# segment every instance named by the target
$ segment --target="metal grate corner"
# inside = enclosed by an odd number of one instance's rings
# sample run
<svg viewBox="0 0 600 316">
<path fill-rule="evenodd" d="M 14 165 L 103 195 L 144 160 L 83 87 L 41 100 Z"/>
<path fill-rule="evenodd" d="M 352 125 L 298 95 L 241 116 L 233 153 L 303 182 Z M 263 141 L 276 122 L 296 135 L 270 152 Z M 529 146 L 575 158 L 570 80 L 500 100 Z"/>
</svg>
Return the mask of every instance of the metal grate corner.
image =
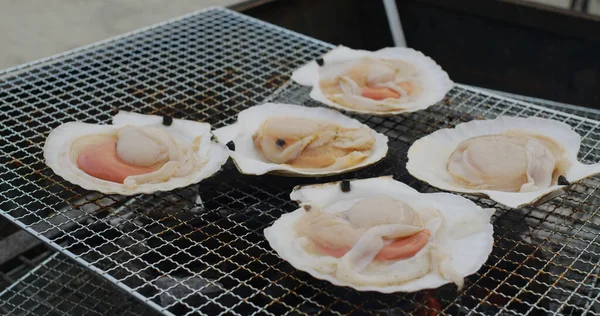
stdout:
<svg viewBox="0 0 600 316">
<path fill-rule="evenodd" d="M 495 249 L 482 270 L 469 277 L 462 292 L 449 285 L 428 292 L 388 294 L 362 293 L 314 279 L 278 258 L 267 244 L 261 231 L 283 214 L 296 208 L 287 195 L 296 184 L 335 181 L 341 177 L 303 179 L 240 175 L 230 161 L 217 175 L 199 184 L 170 192 L 128 197 L 105 195 L 83 190 L 54 175 L 43 163 L 42 148 L 47 133 L 63 122 L 75 120 L 106 124 L 115 109 L 166 115 L 209 122 L 216 128 L 232 123 L 239 111 L 267 100 L 317 106 L 308 96 L 309 89 L 287 81 L 292 70 L 329 50 L 332 46 L 225 9 L 213 8 L 9 72 L 0 77 L 1 156 L 0 177 L 0 207 L 2 215 L 158 311 L 167 314 L 271 314 L 413 314 L 439 304 L 444 315 L 569 314 L 600 314 L 598 280 L 600 205 L 598 177 L 570 186 L 568 193 L 537 208 L 507 210 L 486 199 L 467 196 L 479 204 L 500 209 L 495 216 Z M 425 111 L 386 118 L 354 115 L 360 120 L 391 138 L 389 156 L 374 166 L 345 175 L 344 179 L 389 175 L 422 191 L 435 190 L 409 176 L 404 168 L 407 148 L 417 139 L 433 131 L 473 119 L 503 115 L 547 117 L 570 124 L 584 138 L 579 158 L 588 163 L 600 161 L 600 122 L 567 113 L 491 94 L 457 85 L 442 102 Z"/>
<path fill-rule="evenodd" d="M 67 257 L 59 253 L 54 253 L 42 262 L 35 266 L 21 277 L 0 293 L 0 312 L 9 315 L 122 315 L 130 316 L 145 315 L 155 315 L 159 314 L 129 297 L 124 297 L 124 293 L 112 285 L 83 267 L 75 264 Z"/>
</svg>

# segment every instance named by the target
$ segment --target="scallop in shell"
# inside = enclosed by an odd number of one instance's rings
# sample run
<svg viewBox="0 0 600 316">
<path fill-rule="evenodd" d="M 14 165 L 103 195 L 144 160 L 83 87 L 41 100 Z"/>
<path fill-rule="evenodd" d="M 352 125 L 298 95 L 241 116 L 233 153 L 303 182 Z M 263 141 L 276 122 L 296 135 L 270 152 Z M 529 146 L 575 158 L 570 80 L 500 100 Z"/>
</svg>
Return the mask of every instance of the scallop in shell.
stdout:
<svg viewBox="0 0 600 316">
<path fill-rule="evenodd" d="M 223 143 L 233 142 L 235 147 L 230 154 L 239 170 L 245 174 L 261 175 L 267 173 L 295 176 L 319 176 L 343 173 L 365 167 L 382 159 L 388 153 L 387 137 L 374 131 L 367 126 L 334 110 L 323 108 L 316 108 L 285 104 L 269 103 L 252 107 L 240 112 L 236 123 L 214 131 L 215 136 Z"/>
<path fill-rule="evenodd" d="M 70 182 L 86 189 L 109 194 L 131 195 L 141 193 L 152 193 L 158 191 L 166 191 L 196 183 L 218 171 L 228 158 L 228 152 L 223 145 L 211 141 L 210 125 L 206 123 L 119 111 L 113 118 L 112 125 L 101 125 L 78 122 L 69 122 L 61 125 L 52 131 L 47 138 L 44 147 L 44 155 L 47 165 L 58 175 Z"/>
<path fill-rule="evenodd" d="M 535 117 L 524 118 L 503 116 L 492 120 L 478 120 L 460 124 L 453 128 L 441 129 L 416 141 L 409 149 L 408 154 L 407 170 L 415 177 L 441 189 L 450 191 L 486 195 L 493 200 L 510 207 L 515 208 L 531 204 L 548 194 L 572 182 L 600 173 L 600 165 L 587 165 L 580 163 L 577 158 L 582 138 L 567 124 L 553 120 Z"/>
<path fill-rule="evenodd" d="M 307 272 L 316 278 L 326 280 L 338 286 L 348 286 L 360 291 L 375 291 L 384 293 L 409 292 L 438 287 L 448 283 L 454 283 L 461 287 L 463 283 L 463 278 L 478 271 L 487 259 L 493 247 L 493 228 L 489 221 L 494 209 L 483 209 L 465 198 L 447 193 L 420 193 L 408 186 L 389 177 L 375 178 L 296 187 L 290 195 L 291 199 L 300 203 L 302 207 L 277 219 L 272 225 L 264 230 L 266 239 L 279 256 L 297 269 Z"/>
<path fill-rule="evenodd" d="M 320 58 L 305 65 L 293 72 L 292 79 L 302 85 L 312 86 L 311 98 L 336 108 L 354 112 L 376 115 L 392 115 L 423 110 L 443 99 L 446 94 L 454 85 L 445 71 L 430 58 L 413 49 L 401 47 L 386 48 L 373 52 L 361 50 L 354 50 L 341 45 Z"/>
</svg>

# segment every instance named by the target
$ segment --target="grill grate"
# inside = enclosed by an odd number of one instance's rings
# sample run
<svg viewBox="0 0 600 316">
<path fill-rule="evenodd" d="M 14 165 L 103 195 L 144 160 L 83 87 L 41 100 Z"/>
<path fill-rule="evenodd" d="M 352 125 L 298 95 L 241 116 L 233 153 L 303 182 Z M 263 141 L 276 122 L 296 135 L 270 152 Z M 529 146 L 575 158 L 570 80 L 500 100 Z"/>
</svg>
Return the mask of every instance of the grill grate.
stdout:
<svg viewBox="0 0 600 316">
<path fill-rule="evenodd" d="M 294 185 L 337 180 L 342 177 L 300 179 L 265 176 L 241 176 L 230 162 L 215 176 L 199 184 L 170 192 L 124 197 L 92 193 L 72 185 L 53 174 L 43 163 L 42 148 L 47 133 L 61 123 L 73 120 L 106 124 L 115 108 L 205 121 L 219 127 L 232 123 L 240 110 L 267 100 L 317 106 L 308 97 L 308 89 L 288 82 L 290 71 L 329 50 L 332 46 L 224 9 L 213 8 L 27 67 L 13 70 L 0 77 L 0 113 L 3 123 L 1 130 L 0 208 L 3 215 L 86 267 L 94 271 L 157 310 L 166 314 L 189 315 L 193 313 L 218 314 L 360 314 L 366 312 L 394 315 L 424 311 L 439 304 L 442 315 L 527 314 L 599 314 L 600 288 L 598 284 L 600 183 L 596 177 L 571 186 L 568 193 L 541 206 L 508 211 L 486 199 L 467 196 L 483 206 L 500 208 L 494 219 L 496 244 L 489 260 L 479 272 L 468 278 L 462 292 L 449 285 L 436 290 L 394 294 L 362 293 L 316 280 L 279 259 L 265 241 L 261 231 L 282 214 L 296 209 L 288 196 Z M 584 137 L 580 158 L 587 162 L 600 162 L 600 122 L 459 86 L 448 93 L 447 99 L 426 111 L 386 118 L 353 115 L 391 139 L 389 156 L 374 166 L 345 175 L 344 179 L 389 175 L 422 191 L 435 190 L 411 177 L 405 170 L 406 152 L 412 142 L 432 131 L 472 119 L 502 115 L 539 116 L 566 122 Z"/>
<path fill-rule="evenodd" d="M 93 274 L 81 266 L 73 264 L 70 259 L 59 253 L 54 253 L 41 263 L 35 266 L 28 272 L 0 293 L 0 311 L 7 315 L 125 315 L 129 316 L 142 315 L 154 315 L 157 314 L 130 298 L 123 298 L 123 293 L 100 277 Z"/>
<path fill-rule="evenodd" d="M 493 94 L 498 94 L 507 98 L 515 99 L 532 104 L 560 111 L 569 114 L 571 114 L 595 120 L 597 121 L 600 120 L 600 110 L 578 106 L 546 100 L 520 95 L 504 92 L 479 88 L 475 88 L 477 89 L 489 92 Z"/>
</svg>

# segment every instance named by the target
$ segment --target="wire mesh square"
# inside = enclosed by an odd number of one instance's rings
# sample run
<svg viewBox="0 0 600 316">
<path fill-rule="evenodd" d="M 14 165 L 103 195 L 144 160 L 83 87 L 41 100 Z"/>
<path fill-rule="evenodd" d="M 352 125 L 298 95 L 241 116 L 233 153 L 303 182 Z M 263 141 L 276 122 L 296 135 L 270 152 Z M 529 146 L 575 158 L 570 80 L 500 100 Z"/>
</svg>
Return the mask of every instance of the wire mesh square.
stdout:
<svg viewBox="0 0 600 316">
<path fill-rule="evenodd" d="M 446 315 L 563 314 L 600 314 L 598 278 L 600 203 L 597 177 L 570 186 L 568 193 L 540 206 L 509 211 L 487 199 L 464 195 L 482 206 L 499 209 L 494 217 L 495 247 L 489 259 L 480 271 L 466 279 L 465 288 L 459 292 L 451 285 L 417 293 L 384 294 L 355 291 L 315 279 L 278 258 L 269 247 L 261 231 L 276 219 L 297 207 L 288 198 L 293 186 L 300 184 L 389 175 L 424 192 L 437 191 L 411 177 L 405 170 L 407 148 L 417 139 L 435 130 L 471 120 L 505 115 L 546 117 L 568 123 L 584 137 L 579 158 L 588 163 L 600 161 L 600 122 L 564 112 L 522 102 L 459 85 L 449 92 L 446 99 L 425 111 L 391 117 L 351 115 L 390 138 L 388 156 L 377 164 L 343 176 L 297 179 L 272 176 L 241 176 L 230 161 L 219 173 L 201 183 L 170 192 L 126 197 L 88 192 L 61 179 L 45 166 L 41 150 L 47 133 L 63 122 L 75 120 L 93 123 L 107 123 L 116 109 L 205 121 L 217 128 L 234 122 L 239 111 L 267 100 L 315 106 L 320 105 L 308 98 L 309 89 L 289 82 L 290 71 L 330 50 L 332 46 L 225 9 L 213 8 L 3 74 L 0 80 L 1 135 L 0 208 L 4 216 L 160 312 L 179 315 L 204 314 L 278 314 L 327 315 L 376 313 L 389 315 L 433 312 Z"/>
</svg>

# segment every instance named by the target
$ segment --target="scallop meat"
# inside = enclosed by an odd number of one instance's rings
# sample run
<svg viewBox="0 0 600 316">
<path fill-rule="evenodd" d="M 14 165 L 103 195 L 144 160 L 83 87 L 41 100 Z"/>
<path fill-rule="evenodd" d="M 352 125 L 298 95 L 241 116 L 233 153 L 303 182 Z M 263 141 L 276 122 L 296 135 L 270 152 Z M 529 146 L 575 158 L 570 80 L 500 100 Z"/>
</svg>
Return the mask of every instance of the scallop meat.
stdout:
<svg viewBox="0 0 600 316">
<path fill-rule="evenodd" d="M 292 79 L 300 84 L 312 87 L 311 98 L 335 108 L 347 111 L 376 115 L 391 115 L 422 110 L 428 108 L 444 98 L 446 94 L 454 85 L 444 70 L 430 58 L 420 52 L 410 48 L 399 47 L 385 48 L 374 52 L 362 50 L 355 50 L 341 46 L 312 61 L 293 72 Z"/>
<path fill-rule="evenodd" d="M 407 292 L 436 288 L 449 283 L 462 287 L 465 277 L 478 271 L 490 255 L 493 245 L 493 227 L 489 221 L 495 209 L 484 209 L 463 197 L 446 193 L 420 193 L 408 186 L 389 177 L 374 178 L 295 187 L 290 198 L 301 205 L 297 210 L 283 215 L 264 231 L 266 239 L 277 254 L 297 269 L 304 271 L 316 278 L 328 281 L 339 286 L 347 286 L 360 291 L 375 291 L 384 293 Z"/>
<path fill-rule="evenodd" d="M 131 195 L 141 193 L 152 193 L 158 191 L 167 191 L 197 183 L 218 171 L 228 158 L 228 150 L 222 145 L 212 141 L 210 124 L 171 118 L 120 111 L 113 117 L 111 125 L 103 125 L 78 122 L 69 122 L 61 125 L 52 131 L 47 138 L 44 147 L 44 155 L 46 163 L 55 173 L 70 182 L 86 189 L 109 194 Z"/>
<path fill-rule="evenodd" d="M 386 136 L 376 132 L 369 127 L 332 109 L 309 107 L 285 104 L 267 103 L 240 112 L 236 123 L 219 129 L 214 132 L 219 141 L 225 144 L 229 143 L 230 154 L 239 170 L 245 174 L 261 175 L 267 173 L 291 176 L 322 176 L 342 173 L 362 168 L 372 164 L 385 157 L 388 149 Z"/>
<path fill-rule="evenodd" d="M 413 176 L 443 190 L 484 195 L 511 208 L 517 208 L 534 203 L 551 192 L 600 172 L 600 164 L 587 165 L 578 161 L 581 138 L 568 124 L 549 119 L 534 117 L 524 118 L 503 116 L 492 120 L 477 120 L 460 124 L 455 127 L 439 130 L 416 141 L 408 151 L 407 169 Z"/>
</svg>

